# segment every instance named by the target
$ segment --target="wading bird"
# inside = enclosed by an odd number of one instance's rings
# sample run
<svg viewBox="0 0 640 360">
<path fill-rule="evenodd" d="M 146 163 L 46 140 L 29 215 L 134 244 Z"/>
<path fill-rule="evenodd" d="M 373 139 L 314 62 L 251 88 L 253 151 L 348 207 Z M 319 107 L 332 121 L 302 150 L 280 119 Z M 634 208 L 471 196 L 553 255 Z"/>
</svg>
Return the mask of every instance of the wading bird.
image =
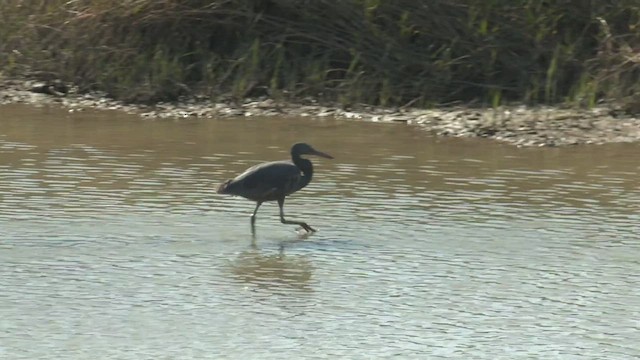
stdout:
<svg viewBox="0 0 640 360">
<path fill-rule="evenodd" d="M 309 233 L 316 230 L 304 222 L 285 220 L 283 208 L 285 197 L 305 187 L 311 181 L 313 174 L 313 166 L 311 162 L 300 155 L 314 155 L 326 158 L 333 159 L 330 155 L 316 150 L 306 143 L 295 143 L 291 149 L 291 161 L 277 161 L 264 163 L 253 166 L 232 180 L 228 180 L 218 186 L 217 193 L 224 194 L 237 195 L 256 202 L 256 206 L 251 218 L 252 231 L 254 229 L 256 213 L 263 202 L 270 201 L 277 201 L 280 209 L 280 219 L 283 224 L 294 224 L 299 225 Z"/>
</svg>

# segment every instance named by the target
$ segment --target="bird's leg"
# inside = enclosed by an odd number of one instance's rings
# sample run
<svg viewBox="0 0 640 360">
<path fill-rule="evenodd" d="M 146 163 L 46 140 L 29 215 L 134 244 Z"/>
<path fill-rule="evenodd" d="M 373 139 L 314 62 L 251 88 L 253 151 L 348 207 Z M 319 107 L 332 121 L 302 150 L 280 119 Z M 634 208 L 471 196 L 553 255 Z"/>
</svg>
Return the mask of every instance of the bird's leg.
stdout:
<svg viewBox="0 0 640 360">
<path fill-rule="evenodd" d="M 284 198 L 280 199 L 278 199 L 278 203 L 280 210 L 280 217 L 281 223 L 286 224 L 293 224 L 300 225 L 305 231 L 309 232 L 313 232 L 317 231 L 304 222 L 295 221 L 287 220 L 284 217 L 283 204 L 284 206 Z"/>
<path fill-rule="evenodd" d="M 254 211 L 251 216 L 251 219 L 250 219 L 252 227 L 254 226 L 255 222 L 256 215 L 258 210 L 262 203 L 263 202 L 258 201 L 254 210 Z"/>
</svg>

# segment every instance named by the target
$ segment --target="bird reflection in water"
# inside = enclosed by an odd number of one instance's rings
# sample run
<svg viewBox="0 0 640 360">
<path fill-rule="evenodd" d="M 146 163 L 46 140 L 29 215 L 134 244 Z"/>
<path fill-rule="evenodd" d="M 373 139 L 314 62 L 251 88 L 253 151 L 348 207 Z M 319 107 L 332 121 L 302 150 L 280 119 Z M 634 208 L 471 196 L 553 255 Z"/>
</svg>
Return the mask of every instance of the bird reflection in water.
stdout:
<svg viewBox="0 0 640 360">
<path fill-rule="evenodd" d="M 307 292 L 312 291 L 310 281 L 312 277 L 313 269 L 312 263 L 308 257 L 303 255 L 285 255 L 285 245 L 281 244 L 278 253 L 267 253 L 257 247 L 255 243 L 248 249 L 241 252 L 231 265 L 231 271 L 235 279 L 254 285 L 264 289 L 292 289 Z"/>
<path fill-rule="evenodd" d="M 251 218 L 251 231 L 255 233 L 255 220 L 257 212 L 262 203 L 268 201 L 278 201 L 280 213 L 280 219 L 283 224 L 294 224 L 298 225 L 308 233 L 317 231 L 305 222 L 285 219 L 283 207 L 286 196 L 290 195 L 308 185 L 312 178 L 314 172 L 312 162 L 300 156 L 305 155 L 313 155 L 333 159 L 330 155 L 316 150 L 306 143 L 295 143 L 291 149 L 291 161 L 277 161 L 264 163 L 253 166 L 232 180 L 228 180 L 218 186 L 217 193 L 241 196 L 257 203 Z"/>
</svg>

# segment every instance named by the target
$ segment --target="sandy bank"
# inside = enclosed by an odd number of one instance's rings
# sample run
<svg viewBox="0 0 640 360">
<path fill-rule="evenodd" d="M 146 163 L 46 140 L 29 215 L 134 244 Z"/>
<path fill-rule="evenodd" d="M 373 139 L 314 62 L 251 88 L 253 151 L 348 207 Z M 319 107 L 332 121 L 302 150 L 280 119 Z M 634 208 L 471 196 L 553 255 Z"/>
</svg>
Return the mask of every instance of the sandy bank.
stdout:
<svg viewBox="0 0 640 360">
<path fill-rule="evenodd" d="M 394 109 L 364 106 L 352 110 L 330 105 L 321 105 L 310 99 L 303 100 L 298 103 L 287 103 L 264 98 L 256 99 L 247 99 L 241 103 L 231 102 L 212 103 L 203 99 L 192 99 L 183 102 L 168 104 L 142 105 L 126 104 L 108 99 L 102 94 L 78 94 L 71 88 L 61 83 L 14 80 L 2 80 L 0 84 L 0 104 L 19 103 L 38 105 L 61 105 L 75 112 L 87 108 L 120 110 L 146 117 L 199 117 L 204 118 L 262 116 L 330 117 L 380 122 L 396 122 L 414 125 L 441 136 L 466 137 L 484 137 L 520 146 L 555 146 L 640 141 L 640 118 L 606 107 L 590 109 L 575 109 L 551 107 L 533 107 L 515 106 L 492 108 L 453 107 L 437 109 L 420 109 L 414 108 Z"/>
</svg>

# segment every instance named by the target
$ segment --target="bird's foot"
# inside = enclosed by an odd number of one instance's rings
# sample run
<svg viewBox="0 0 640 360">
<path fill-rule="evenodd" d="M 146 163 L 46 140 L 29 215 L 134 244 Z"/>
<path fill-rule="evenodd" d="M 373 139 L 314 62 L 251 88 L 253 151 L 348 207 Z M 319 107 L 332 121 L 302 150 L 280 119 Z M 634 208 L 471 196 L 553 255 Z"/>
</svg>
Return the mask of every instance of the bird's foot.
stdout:
<svg viewBox="0 0 640 360">
<path fill-rule="evenodd" d="M 299 233 L 302 229 L 303 230 L 307 233 L 315 232 L 318 230 L 316 230 L 310 226 L 306 224 L 301 224 L 301 227 L 300 227 L 296 229 Z"/>
</svg>

